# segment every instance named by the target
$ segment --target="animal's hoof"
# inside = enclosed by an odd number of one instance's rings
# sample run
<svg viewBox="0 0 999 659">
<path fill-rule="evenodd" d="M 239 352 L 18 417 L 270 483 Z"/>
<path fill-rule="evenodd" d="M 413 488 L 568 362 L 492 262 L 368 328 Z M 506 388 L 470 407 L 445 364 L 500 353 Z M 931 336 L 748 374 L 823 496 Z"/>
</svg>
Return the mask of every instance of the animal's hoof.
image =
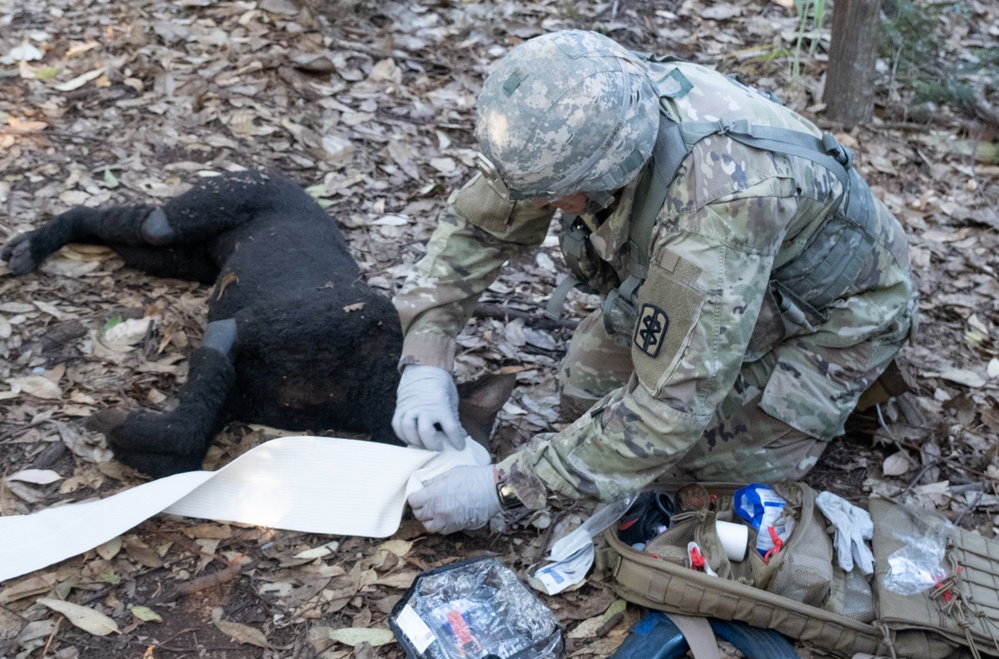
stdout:
<svg viewBox="0 0 999 659">
<path fill-rule="evenodd" d="M 31 242 L 28 235 L 17 237 L 2 248 L 0 252 L 0 258 L 6 261 L 13 274 L 19 276 L 32 272 L 38 266 L 31 254 Z"/>
<path fill-rule="evenodd" d="M 113 431 L 124 423 L 127 418 L 128 413 L 122 410 L 113 408 L 99 411 L 92 415 L 85 424 L 88 429 L 103 434 L 107 437 L 110 437 Z"/>
<path fill-rule="evenodd" d="M 141 228 L 143 239 L 151 245 L 158 246 L 162 246 L 170 244 L 175 237 L 175 233 L 171 226 L 165 213 L 162 209 L 158 208 L 152 210 L 143 222 Z"/>
</svg>

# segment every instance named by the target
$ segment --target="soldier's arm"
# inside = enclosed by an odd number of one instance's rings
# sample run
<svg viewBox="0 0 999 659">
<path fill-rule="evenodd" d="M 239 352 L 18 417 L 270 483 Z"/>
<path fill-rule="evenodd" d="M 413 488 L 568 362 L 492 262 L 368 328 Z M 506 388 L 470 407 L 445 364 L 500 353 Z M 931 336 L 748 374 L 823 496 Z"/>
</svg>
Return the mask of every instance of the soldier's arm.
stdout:
<svg viewBox="0 0 999 659">
<path fill-rule="evenodd" d="M 401 365 L 417 364 L 436 366 L 451 371 L 455 347 L 454 339 L 464 327 L 480 295 L 495 279 L 502 265 L 512 257 L 542 243 L 554 212 L 552 208 L 534 209 L 529 202 L 512 202 L 501 185 L 478 175 L 451 197 L 427 246 L 427 253 L 419 262 L 394 300 L 401 319 L 405 336 Z"/>
</svg>

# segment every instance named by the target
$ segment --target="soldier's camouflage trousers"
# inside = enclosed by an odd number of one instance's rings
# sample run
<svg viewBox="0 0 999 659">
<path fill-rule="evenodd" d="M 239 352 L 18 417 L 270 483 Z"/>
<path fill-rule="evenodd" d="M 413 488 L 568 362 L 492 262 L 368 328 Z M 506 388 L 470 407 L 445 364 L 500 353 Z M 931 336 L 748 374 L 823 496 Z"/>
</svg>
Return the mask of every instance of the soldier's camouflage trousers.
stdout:
<svg viewBox="0 0 999 659">
<path fill-rule="evenodd" d="M 757 481 L 770 482 L 783 479 L 800 479 L 814 466 L 828 442 L 809 436 L 758 408 L 763 389 L 777 360 L 769 355 L 743 367 L 733 388 L 698 442 L 687 453 L 674 470 L 663 476 L 669 480 L 732 481 Z M 562 415 L 568 421 L 575 420 L 606 394 L 626 383 L 633 372 L 630 350 L 617 344 L 606 332 L 601 311 L 597 310 L 580 323 L 572 339 L 559 373 Z"/>
</svg>

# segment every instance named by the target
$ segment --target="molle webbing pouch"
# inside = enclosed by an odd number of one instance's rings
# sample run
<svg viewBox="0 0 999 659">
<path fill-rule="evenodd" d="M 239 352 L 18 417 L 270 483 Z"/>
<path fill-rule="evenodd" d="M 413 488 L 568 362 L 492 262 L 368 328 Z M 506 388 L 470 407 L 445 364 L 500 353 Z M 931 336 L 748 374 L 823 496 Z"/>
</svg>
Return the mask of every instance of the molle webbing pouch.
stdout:
<svg viewBox="0 0 999 659">
<path fill-rule="evenodd" d="M 872 498 L 869 505 L 875 528 L 873 547 L 875 566 L 874 590 L 881 622 L 896 632 L 896 650 L 899 657 L 931 657 L 934 645 L 948 644 L 975 648 L 980 656 L 999 656 L 999 543 L 953 525 L 934 513 L 897 505 L 885 499 Z M 916 582 L 928 574 L 936 576 L 936 582 L 917 592 Z"/>
<path fill-rule="evenodd" d="M 667 529 L 637 549 L 619 539 L 616 526 L 605 532 L 597 548 L 597 565 L 610 579 L 617 594 L 628 601 L 669 614 L 736 620 L 761 628 L 772 629 L 831 656 L 849 659 L 862 654 L 900 659 L 956 659 L 960 657 L 999 657 L 999 543 L 957 528 L 924 512 L 873 497 L 869 503 L 874 526 L 873 550 L 877 569 L 870 585 L 857 568 L 848 574 L 838 567 L 832 547 L 832 530 L 815 504 L 816 492 L 803 483 L 783 482 L 772 486 L 787 502 L 786 512 L 796 523 L 780 550 L 765 562 L 756 550 L 756 532 L 750 527 L 748 553 L 742 561 L 730 560 L 719 543 L 715 521 L 733 521 L 733 493 L 742 485 L 700 484 L 683 488 L 673 496 L 682 503 L 685 488 L 698 487 L 705 493 L 699 499 L 712 502 L 693 512 L 682 506 Z M 934 571 L 925 563 L 919 566 L 942 579 L 912 595 L 901 595 L 887 573 L 901 555 L 911 557 L 906 548 L 925 538 L 944 538 Z M 696 567 L 688 554 L 690 542 L 696 542 L 716 576 Z M 850 580 L 859 579 L 863 588 L 857 588 Z"/>
<path fill-rule="evenodd" d="M 849 168 L 849 185 L 837 210 L 809 239 L 801 255 L 774 271 L 773 278 L 788 293 L 794 296 L 802 307 L 806 305 L 821 317 L 832 302 L 854 290 L 860 274 L 866 262 L 874 255 L 875 241 L 873 234 L 878 219 L 871 191 L 854 169 Z"/>
</svg>

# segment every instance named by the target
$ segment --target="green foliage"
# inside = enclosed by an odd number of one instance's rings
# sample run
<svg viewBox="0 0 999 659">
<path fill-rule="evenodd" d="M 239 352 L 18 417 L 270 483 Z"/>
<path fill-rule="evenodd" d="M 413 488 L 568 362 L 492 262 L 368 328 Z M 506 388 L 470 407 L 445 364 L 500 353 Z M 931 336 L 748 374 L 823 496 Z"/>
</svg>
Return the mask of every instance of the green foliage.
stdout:
<svg viewBox="0 0 999 659">
<path fill-rule="evenodd" d="M 791 70 L 792 78 L 796 78 L 800 75 L 802 54 L 806 37 L 811 33 L 812 37 L 807 48 L 807 53 L 810 58 L 814 55 L 819 43 L 817 35 L 821 33 L 826 18 L 827 0 L 794 0 L 798 23 L 796 39 L 792 57 Z"/>
<path fill-rule="evenodd" d="M 945 2 L 929 3 L 910 0 L 882 0 L 883 15 L 879 53 L 890 65 L 894 85 L 903 92 L 908 91 L 912 103 L 947 103 L 960 110 L 971 107 L 975 101 L 975 88 L 994 87 L 999 84 L 999 49 L 980 48 L 962 51 L 962 45 L 951 38 L 955 31 L 955 25 L 973 23 L 976 19 L 971 7 L 972 0 L 952 0 Z"/>
<path fill-rule="evenodd" d="M 115 326 L 123 322 L 123 317 L 119 315 L 115 315 L 107 320 L 101 331 L 102 336 L 108 331 Z"/>
</svg>

